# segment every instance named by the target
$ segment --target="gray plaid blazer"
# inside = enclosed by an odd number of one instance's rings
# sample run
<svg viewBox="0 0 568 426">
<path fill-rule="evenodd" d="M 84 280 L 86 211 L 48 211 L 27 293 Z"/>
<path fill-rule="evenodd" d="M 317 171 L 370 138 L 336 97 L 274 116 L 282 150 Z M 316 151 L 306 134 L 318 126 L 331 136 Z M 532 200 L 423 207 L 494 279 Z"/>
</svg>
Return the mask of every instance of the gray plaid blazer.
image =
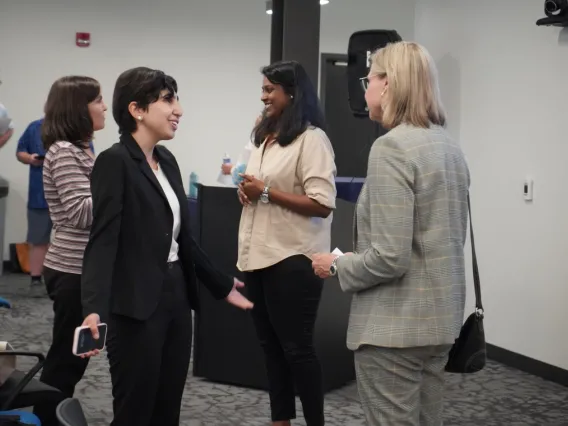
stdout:
<svg viewBox="0 0 568 426">
<path fill-rule="evenodd" d="M 466 240 L 468 216 L 467 196 L 469 188 L 469 170 L 461 149 L 447 134 L 442 127 L 436 126 L 426 129 L 401 124 L 374 142 L 369 156 L 367 177 L 357 203 L 354 221 L 354 240 L 355 254 L 342 256 L 337 263 L 338 276 L 342 290 L 353 294 L 346 345 L 354 351 L 363 345 L 401 348 L 450 344 L 454 342 L 463 323 L 465 292 L 464 244 Z"/>
</svg>

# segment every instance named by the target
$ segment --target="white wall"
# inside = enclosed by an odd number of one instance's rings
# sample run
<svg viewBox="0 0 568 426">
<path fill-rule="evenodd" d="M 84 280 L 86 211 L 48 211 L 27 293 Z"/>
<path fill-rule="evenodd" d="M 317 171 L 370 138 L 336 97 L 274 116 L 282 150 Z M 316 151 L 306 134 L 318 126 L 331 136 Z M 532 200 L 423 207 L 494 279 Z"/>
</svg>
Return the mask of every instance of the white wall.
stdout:
<svg viewBox="0 0 568 426">
<path fill-rule="evenodd" d="M 25 240 L 28 168 L 16 161 L 15 151 L 18 138 L 29 122 L 40 117 L 47 93 L 53 81 L 65 74 L 85 74 L 97 78 L 102 84 L 104 97 L 109 105 L 106 129 L 96 134 L 96 148 L 99 152 L 117 141 L 117 128 L 112 117 L 110 105 L 114 83 L 119 73 L 131 67 L 143 65 L 162 69 L 177 78 L 180 97 L 185 113 L 176 138 L 166 144 L 176 155 L 186 182 L 191 171 L 196 171 L 204 183 L 215 183 L 224 151 L 237 157 L 247 141 L 260 108 L 260 67 L 270 62 L 270 21 L 260 0 L 162 0 L 158 2 L 136 0 L 62 0 L 43 3 L 32 0 L 20 0 L 1 3 L 0 11 L 0 101 L 6 105 L 16 123 L 15 136 L 0 152 L 0 174 L 12 183 L 8 203 L 6 243 Z M 75 47 L 75 32 L 91 32 L 92 46 L 88 48 Z"/>
<path fill-rule="evenodd" d="M 443 96 L 449 111 L 451 132 L 460 140 L 469 160 L 472 176 L 472 206 L 486 317 L 487 337 L 490 343 L 563 368 L 568 368 L 568 340 L 566 336 L 568 289 L 568 199 L 566 190 L 568 147 L 566 136 L 566 115 L 568 95 L 568 32 L 555 28 L 537 27 L 534 22 L 543 16 L 543 1 L 492 0 L 419 0 L 416 9 L 416 39 L 427 47 L 435 58 L 440 69 Z M 522 196 L 523 181 L 527 174 L 535 178 L 534 202 L 526 204 Z M 470 296 L 468 307 L 474 306 Z"/>
<path fill-rule="evenodd" d="M 404 40 L 414 38 L 415 0 L 330 0 L 329 4 L 321 7 L 320 52 L 325 53 L 339 53 L 346 54 L 350 35 L 356 31 L 373 29 L 396 30 Z"/>
</svg>

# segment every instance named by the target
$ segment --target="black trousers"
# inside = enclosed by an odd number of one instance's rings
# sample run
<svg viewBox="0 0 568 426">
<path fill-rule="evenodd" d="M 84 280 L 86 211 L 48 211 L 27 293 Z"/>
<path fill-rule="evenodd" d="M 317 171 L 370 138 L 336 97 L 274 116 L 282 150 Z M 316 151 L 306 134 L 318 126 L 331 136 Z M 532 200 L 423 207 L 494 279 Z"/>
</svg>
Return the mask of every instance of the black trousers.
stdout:
<svg viewBox="0 0 568 426">
<path fill-rule="evenodd" d="M 112 385 L 114 419 L 110 426 L 179 426 L 182 397 L 190 362 L 192 331 L 192 316 L 187 294 L 186 282 L 180 263 L 168 263 L 168 273 L 164 283 L 164 288 L 158 308 L 148 320 L 142 321 L 116 315 L 112 315 L 109 323 L 107 345 Z"/>
<path fill-rule="evenodd" d="M 268 268 L 246 273 L 245 278 L 248 296 L 255 305 L 252 314 L 253 319 L 259 339 L 264 351 L 268 378 L 272 421 L 284 421 L 296 418 L 295 403 L 295 388 L 297 389 L 303 408 L 304 416 L 308 426 L 320 426 L 325 424 L 323 408 L 324 402 L 321 366 L 316 354 L 313 342 L 315 323 L 324 281 L 314 274 L 309 258 L 301 255 L 288 258 Z"/>
<path fill-rule="evenodd" d="M 53 300 L 54 318 L 52 344 L 47 354 L 44 366 L 39 380 L 58 389 L 67 397 L 72 397 L 76 386 L 83 376 L 89 361 L 73 355 L 72 348 L 75 328 L 81 325 L 83 321 L 81 298 L 81 275 L 62 272 L 48 268 L 44 268 L 44 277 L 49 297 Z M 34 406 L 34 412 L 40 419 L 43 426 L 59 426 L 55 415 L 56 403 L 43 403 Z"/>
</svg>

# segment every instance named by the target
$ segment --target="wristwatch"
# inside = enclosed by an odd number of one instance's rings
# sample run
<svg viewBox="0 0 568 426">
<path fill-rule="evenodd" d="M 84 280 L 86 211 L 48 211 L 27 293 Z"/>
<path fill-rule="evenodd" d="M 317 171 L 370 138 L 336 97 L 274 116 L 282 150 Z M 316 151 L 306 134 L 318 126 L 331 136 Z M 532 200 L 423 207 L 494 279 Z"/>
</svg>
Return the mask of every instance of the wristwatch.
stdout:
<svg viewBox="0 0 568 426">
<path fill-rule="evenodd" d="M 330 276 L 334 276 L 337 275 L 337 263 L 339 256 L 337 256 L 332 262 L 329 269 Z"/>
<path fill-rule="evenodd" d="M 270 186 L 265 186 L 260 196 L 260 201 L 263 203 L 267 204 L 270 202 L 269 195 Z"/>
</svg>

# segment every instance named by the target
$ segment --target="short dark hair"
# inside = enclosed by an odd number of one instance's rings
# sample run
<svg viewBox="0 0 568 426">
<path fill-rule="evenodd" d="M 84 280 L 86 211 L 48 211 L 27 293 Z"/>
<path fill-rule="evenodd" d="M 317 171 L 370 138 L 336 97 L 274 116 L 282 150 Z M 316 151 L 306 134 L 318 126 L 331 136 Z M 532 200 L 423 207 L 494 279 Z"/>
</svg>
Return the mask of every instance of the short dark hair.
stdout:
<svg viewBox="0 0 568 426">
<path fill-rule="evenodd" d="M 278 144 L 285 147 L 291 143 L 311 125 L 319 128 L 325 131 L 325 120 L 320 105 L 316 90 L 302 65 L 295 61 L 280 61 L 262 68 L 261 73 L 272 83 L 281 86 L 286 94 L 293 96 L 290 103 L 278 117 L 270 117 L 263 114 L 263 118 L 253 131 L 253 137 L 254 143 L 257 147 L 261 145 L 268 135 L 275 134 Z"/>
<path fill-rule="evenodd" d="M 136 67 L 128 70 L 122 73 L 118 78 L 116 82 L 113 97 L 113 116 L 121 134 L 128 133 L 133 133 L 137 128 L 137 123 L 128 110 L 130 102 L 135 102 L 139 108 L 146 110 L 148 106 L 158 100 L 162 91 L 167 90 L 174 96 L 177 92 L 178 88 L 176 80 L 162 71 L 144 67 Z"/>
<path fill-rule="evenodd" d="M 42 126 L 42 139 L 45 149 L 48 150 L 52 144 L 58 141 L 67 141 L 81 148 L 87 147 L 93 136 L 94 131 L 93 124 L 88 105 L 98 97 L 101 91 L 99 82 L 93 78 L 84 76 L 66 76 L 55 81 L 51 87 L 44 109 L 45 115 Z"/>
</svg>

